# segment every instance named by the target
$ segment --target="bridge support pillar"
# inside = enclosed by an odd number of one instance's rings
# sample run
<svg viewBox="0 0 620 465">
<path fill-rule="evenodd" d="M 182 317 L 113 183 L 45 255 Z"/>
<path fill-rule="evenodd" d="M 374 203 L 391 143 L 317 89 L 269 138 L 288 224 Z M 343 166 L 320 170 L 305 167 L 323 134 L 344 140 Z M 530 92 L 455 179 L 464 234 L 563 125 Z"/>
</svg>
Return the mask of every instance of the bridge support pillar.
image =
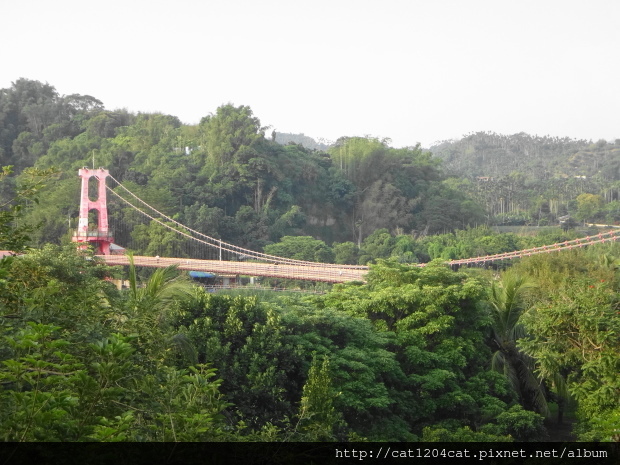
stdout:
<svg viewBox="0 0 620 465">
<path fill-rule="evenodd" d="M 79 170 L 79 175 L 82 179 L 81 190 L 80 209 L 78 227 L 74 232 L 72 240 L 78 243 L 83 248 L 88 244 L 93 246 L 97 255 L 109 255 L 113 238 L 108 226 L 108 218 L 106 190 L 106 178 L 109 174 L 108 170 L 102 168 L 94 169 L 83 168 Z M 89 193 L 89 181 L 94 175 L 98 181 L 98 196 L 96 200 L 90 200 Z M 97 226 L 89 225 L 89 211 L 95 211 L 97 215 Z"/>
</svg>

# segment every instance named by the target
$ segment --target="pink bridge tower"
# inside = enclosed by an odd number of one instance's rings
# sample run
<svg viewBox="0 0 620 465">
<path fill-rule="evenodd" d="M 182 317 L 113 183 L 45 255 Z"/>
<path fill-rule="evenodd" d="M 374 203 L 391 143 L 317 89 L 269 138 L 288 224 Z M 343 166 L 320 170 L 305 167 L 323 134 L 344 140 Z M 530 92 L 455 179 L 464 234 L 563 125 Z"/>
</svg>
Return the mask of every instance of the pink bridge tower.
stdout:
<svg viewBox="0 0 620 465">
<path fill-rule="evenodd" d="M 108 217 L 106 197 L 106 178 L 109 174 L 108 170 L 102 168 L 94 169 L 83 168 L 79 170 L 79 175 L 82 179 L 81 190 L 80 210 L 78 228 L 75 232 L 72 241 L 84 244 L 89 242 L 94 248 L 97 255 L 110 255 L 110 244 L 114 241 L 108 226 Z M 98 196 L 95 201 L 91 201 L 89 197 L 89 180 L 94 175 L 98 180 Z M 89 228 L 89 212 L 94 209 L 97 213 L 97 223 L 96 228 Z"/>
</svg>

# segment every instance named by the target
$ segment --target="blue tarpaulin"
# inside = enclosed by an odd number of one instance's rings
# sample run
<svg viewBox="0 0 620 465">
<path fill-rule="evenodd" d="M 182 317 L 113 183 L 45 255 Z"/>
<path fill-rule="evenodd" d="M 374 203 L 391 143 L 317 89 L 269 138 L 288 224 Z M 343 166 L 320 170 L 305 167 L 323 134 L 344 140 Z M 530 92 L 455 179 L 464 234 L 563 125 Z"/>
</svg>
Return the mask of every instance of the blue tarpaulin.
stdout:
<svg viewBox="0 0 620 465">
<path fill-rule="evenodd" d="M 214 278 L 216 275 L 212 273 L 197 271 L 190 271 L 189 274 L 190 277 L 195 278 Z"/>
</svg>

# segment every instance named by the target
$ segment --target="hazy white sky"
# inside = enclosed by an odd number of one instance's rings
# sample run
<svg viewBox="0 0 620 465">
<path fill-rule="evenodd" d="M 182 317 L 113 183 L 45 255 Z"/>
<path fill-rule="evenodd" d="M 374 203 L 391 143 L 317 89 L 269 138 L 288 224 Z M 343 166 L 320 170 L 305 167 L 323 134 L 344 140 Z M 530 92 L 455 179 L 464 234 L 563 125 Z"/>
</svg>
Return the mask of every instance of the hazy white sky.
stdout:
<svg viewBox="0 0 620 465">
<path fill-rule="evenodd" d="M 492 131 L 503 134 L 526 133 L 598 140 L 620 138 L 620 0 L 228 0 L 112 0 L 89 2 L 82 0 L 0 0 L 0 89 L 21 77 L 50 83 L 62 94 L 89 94 L 101 100 L 108 109 L 123 108 L 136 112 L 157 111 L 177 116 L 185 123 L 194 124 L 223 104 L 249 105 L 263 125 L 271 125 L 277 130 L 333 140 L 341 136 L 368 135 L 391 138 L 394 146 L 429 145 L 438 140 L 457 138 L 473 131 Z"/>
</svg>

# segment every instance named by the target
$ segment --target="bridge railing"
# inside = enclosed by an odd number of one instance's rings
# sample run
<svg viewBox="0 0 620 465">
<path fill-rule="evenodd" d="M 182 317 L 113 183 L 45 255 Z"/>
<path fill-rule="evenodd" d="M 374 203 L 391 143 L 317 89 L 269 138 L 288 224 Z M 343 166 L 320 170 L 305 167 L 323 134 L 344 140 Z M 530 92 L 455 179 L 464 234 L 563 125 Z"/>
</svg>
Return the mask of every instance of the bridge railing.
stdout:
<svg viewBox="0 0 620 465">
<path fill-rule="evenodd" d="M 579 247 L 618 240 L 620 233 L 618 230 L 614 230 L 592 236 L 588 236 L 559 243 L 521 250 L 491 255 L 449 261 L 448 265 L 458 265 L 488 262 L 506 260 L 534 255 L 543 253 L 547 253 L 564 250 L 568 250 Z"/>
<path fill-rule="evenodd" d="M 86 238 L 86 237 L 107 238 L 113 238 L 113 231 L 109 230 L 108 231 L 90 230 L 85 231 L 81 230 L 73 230 L 73 237 Z"/>
</svg>

